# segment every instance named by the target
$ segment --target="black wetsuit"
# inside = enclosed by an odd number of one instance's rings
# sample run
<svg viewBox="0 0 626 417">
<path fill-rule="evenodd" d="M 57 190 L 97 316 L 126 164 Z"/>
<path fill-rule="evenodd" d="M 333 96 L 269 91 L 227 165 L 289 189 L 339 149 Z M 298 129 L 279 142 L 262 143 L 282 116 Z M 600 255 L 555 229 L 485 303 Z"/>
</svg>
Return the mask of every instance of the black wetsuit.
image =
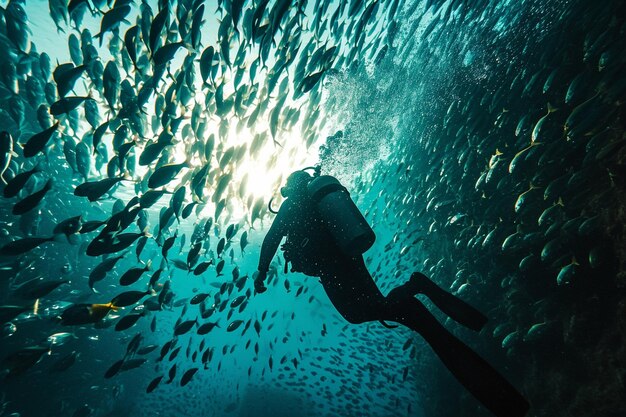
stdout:
<svg viewBox="0 0 626 417">
<path fill-rule="evenodd" d="M 306 245 L 311 245 L 315 255 L 306 260 L 313 266 L 313 270 L 306 271 L 308 275 L 318 276 L 329 298 L 339 313 L 350 323 L 361 323 L 373 321 L 391 321 L 399 323 L 419 333 L 433 349 L 444 364 L 469 391 L 497 416 L 506 417 L 521 417 L 527 413 L 529 406 L 526 400 L 489 364 L 441 325 L 438 321 L 413 294 L 397 295 L 404 292 L 402 288 L 393 291 L 395 296 L 384 297 L 366 268 L 362 255 L 348 256 L 339 249 L 317 214 L 311 201 L 303 197 L 285 200 L 263 242 L 259 264 L 259 271 L 267 271 L 283 237 L 288 235 L 288 241 L 293 239 L 293 230 L 297 231 L 295 244 L 301 244 L 303 233 L 310 235 L 305 239 Z M 486 319 L 466 304 L 429 281 L 428 287 L 422 291 L 439 307 L 458 321 L 475 330 L 480 330 Z M 463 311 L 478 318 L 467 321 L 462 316 Z"/>
</svg>

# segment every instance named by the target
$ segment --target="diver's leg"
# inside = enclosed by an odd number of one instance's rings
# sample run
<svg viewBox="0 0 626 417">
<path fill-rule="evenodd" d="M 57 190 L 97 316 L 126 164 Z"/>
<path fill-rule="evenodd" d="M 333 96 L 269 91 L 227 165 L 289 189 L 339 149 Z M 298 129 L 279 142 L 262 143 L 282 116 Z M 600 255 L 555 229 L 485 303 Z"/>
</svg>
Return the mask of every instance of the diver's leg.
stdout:
<svg viewBox="0 0 626 417">
<path fill-rule="evenodd" d="M 400 299 L 388 299 L 388 307 L 383 318 L 390 321 L 395 321 L 404 325 L 419 333 L 433 349 L 437 355 L 462 385 L 470 392 L 487 408 L 497 416 L 502 417 L 522 417 L 528 412 L 529 404 L 513 386 L 482 358 L 443 327 L 421 302 L 413 298 L 402 298 Z"/>
<path fill-rule="evenodd" d="M 475 331 L 480 331 L 486 323 L 488 319 L 479 311 L 458 297 L 442 289 L 422 273 L 416 272 L 411 275 L 410 280 L 404 284 L 391 290 L 387 297 L 396 298 L 412 297 L 419 293 L 426 295 L 439 309 L 451 318 L 461 324 Z"/>
<path fill-rule="evenodd" d="M 381 320 L 387 307 L 387 301 L 369 273 L 361 256 L 352 258 L 344 257 L 337 258 L 328 263 L 326 273 L 320 277 L 324 289 L 330 300 L 339 313 L 348 321 L 354 324 L 377 320 Z"/>
</svg>

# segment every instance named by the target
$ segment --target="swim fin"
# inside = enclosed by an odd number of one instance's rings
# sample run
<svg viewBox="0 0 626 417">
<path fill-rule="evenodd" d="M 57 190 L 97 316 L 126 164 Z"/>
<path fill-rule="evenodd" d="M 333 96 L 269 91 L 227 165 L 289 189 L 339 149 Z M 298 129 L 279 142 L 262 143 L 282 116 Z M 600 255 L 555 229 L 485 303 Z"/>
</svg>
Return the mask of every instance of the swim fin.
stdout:
<svg viewBox="0 0 626 417">
<path fill-rule="evenodd" d="M 456 379 L 488 409 L 498 417 L 522 417 L 526 415 L 530 407 L 528 402 L 516 389 L 487 362 L 439 323 L 420 301 L 414 298 L 406 298 L 401 302 L 396 304 L 385 319 L 399 322 L 419 333 L 432 348 L 436 354 Z"/>
<path fill-rule="evenodd" d="M 390 297 L 412 297 L 420 293 L 425 295 L 444 313 L 454 320 L 468 328 L 479 332 L 484 326 L 488 320 L 482 313 L 458 297 L 442 289 L 422 273 L 416 272 L 411 275 L 410 281 L 392 290 L 388 295 Z"/>
</svg>

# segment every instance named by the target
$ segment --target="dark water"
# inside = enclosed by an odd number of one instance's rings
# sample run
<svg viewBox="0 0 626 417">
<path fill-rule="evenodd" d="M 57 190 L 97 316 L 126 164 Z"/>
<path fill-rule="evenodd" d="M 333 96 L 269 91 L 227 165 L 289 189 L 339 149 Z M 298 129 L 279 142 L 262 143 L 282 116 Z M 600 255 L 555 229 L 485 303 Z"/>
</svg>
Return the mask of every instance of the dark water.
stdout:
<svg viewBox="0 0 626 417">
<path fill-rule="evenodd" d="M 89 275 L 104 258 L 85 255 L 97 232 L 57 234 L 54 240 L 20 254 L 1 256 L 1 304 L 29 309 L 4 323 L 0 349 L 3 373 L 0 415 L 45 416 L 297 416 L 491 416 L 451 375 L 421 338 L 404 327 L 389 330 L 377 323 L 350 325 L 335 311 L 316 278 L 283 271 L 282 256 L 275 257 L 267 293 L 253 296 L 252 276 L 257 266 L 260 244 L 272 219 L 265 206 L 291 171 L 320 162 L 324 173 L 339 177 L 377 234 L 376 243 L 363 257 L 384 294 L 418 270 L 487 314 L 490 323 L 478 334 L 461 327 L 424 300 L 446 327 L 492 363 L 531 402 L 530 416 L 624 416 L 624 222 L 624 93 L 625 3 L 618 1 L 428 1 L 270 2 L 264 13 L 253 14 L 266 3 L 249 1 L 147 3 L 70 2 L 71 18 L 64 2 L 3 2 L 2 40 L 1 128 L 20 144 L 58 121 L 60 127 L 35 156 L 27 157 L 18 145 L 3 177 L 8 180 L 41 164 L 18 196 L 0 199 L 1 245 L 26 237 L 51 237 L 56 224 L 77 215 L 84 221 L 107 220 L 149 189 L 148 179 L 161 165 L 190 161 L 164 188 L 171 192 L 185 188 L 184 205 L 197 202 L 186 219 L 163 218 L 175 198 L 170 193 L 132 219 L 125 232 L 138 233 L 146 226 L 150 236 L 138 256 L 135 242 L 110 272 L 90 290 Z M 96 324 L 64 326 L 57 317 L 73 303 L 107 303 L 124 290 L 145 290 L 152 275 L 162 268 L 155 295 L 110 313 Z M 49 114 L 59 95 L 59 63 L 85 64 L 66 96 L 92 96 L 68 114 Z M 47 281 L 69 280 L 37 301 L 19 296 L 18 286 L 38 276 Z M 73 193 L 84 182 L 124 176 L 124 180 L 94 202 Z M 50 177 L 54 182 L 40 204 L 24 214 L 11 213 L 18 201 L 41 189 Z M 178 319 L 219 324 L 204 336 L 191 332 L 172 338 Z M 11 356 L 27 347 L 42 347 L 42 355 L 18 370 Z M 134 285 L 121 286 L 118 279 L 128 270 L 150 262 L 152 266 Z M 214 260 L 204 273 L 183 271 L 194 242 L 202 246 L 191 267 Z M 140 160 L 159 135 L 166 140 L 172 140 L 146 165 Z M 127 19 L 104 34 L 101 48 L 93 36 L 101 30 L 102 13 L 109 21 Z M 180 40 L 185 41 L 161 67 L 155 52 Z M 140 365 L 105 379 L 105 373 L 120 359 Z M 205 83 L 201 57 L 211 45 L 217 52 Z M 120 317 L 145 312 L 132 328 L 116 332 Z M 141 336 L 140 348 L 157 345 L 151 353 L 125 353 L 136 334 Z M 94 152 L 94 132 L 108 120 L 108 129 Z M 180 386 L 184 372 L 198 367 L 189 384 Z M 177 341 L 161 362 L 159 352 L 171 340 Z M 159 299 L 162 310 L 154 311 L 142 301 Z M 173 245 L 163 260 L 162 245 L 176 235 Z M 164 377 L 151 394 L 145 388 L 158 376 Z M 138 24 L 134 42 L 126 42 L 129 29 Z M 199 308 L 190 298 L 209 292 Z M 129 55 L 129 44 L 137 50 L 136 68 Z M 53 344 L 49 335 L 68 331 Z M 168 23 L 157 31 L 159 16 Z M 207 179 L 199 174 L 208 163 Z"/>
</svg>

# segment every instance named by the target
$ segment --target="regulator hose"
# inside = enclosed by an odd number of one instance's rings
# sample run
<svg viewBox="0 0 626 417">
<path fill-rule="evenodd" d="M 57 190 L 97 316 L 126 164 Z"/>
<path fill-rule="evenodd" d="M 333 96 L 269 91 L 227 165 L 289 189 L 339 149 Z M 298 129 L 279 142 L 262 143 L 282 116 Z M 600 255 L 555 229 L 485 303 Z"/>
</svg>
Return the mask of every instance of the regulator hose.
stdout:
<svg viewBox="0 0 626 417">
<path fill-rule="evenodd" d="M 317 166 L 312 166 L 306 167 L 301 169 L 301 171 L 314 170 L 313 177 L 317 177 L 320 176 L 321 172 L 321 165 L 315 165 Z"/>
<path fill-rule="evenodd" d="M 274 197 L 273 197 L 269 200 L 268 205 L 268 209 L 271 213 L 276 214 L 279 212 L 273 210 L 271 205 L 273 200 L 274 200 Z"/>
</svg>

